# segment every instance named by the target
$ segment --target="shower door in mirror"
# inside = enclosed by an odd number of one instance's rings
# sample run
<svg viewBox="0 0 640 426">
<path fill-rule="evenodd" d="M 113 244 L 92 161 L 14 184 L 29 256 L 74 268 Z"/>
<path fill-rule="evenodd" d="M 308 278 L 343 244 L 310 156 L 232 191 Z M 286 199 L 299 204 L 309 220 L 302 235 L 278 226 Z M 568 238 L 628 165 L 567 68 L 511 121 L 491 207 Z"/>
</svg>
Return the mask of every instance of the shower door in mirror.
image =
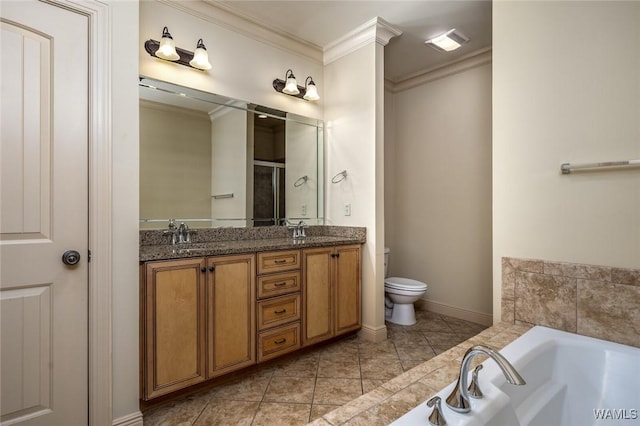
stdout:
<svg viewBox="0 0 640 426">
<path fill-rule="evenodd" d="M 254 194 L 253 198 L 254 202 L 253 210 L 254 226 L 267 226 L 280 225 L 285 217 L 285 171 L 284 164 L 280 163 L 259 161 L 254 161 Z"/>
</svg>

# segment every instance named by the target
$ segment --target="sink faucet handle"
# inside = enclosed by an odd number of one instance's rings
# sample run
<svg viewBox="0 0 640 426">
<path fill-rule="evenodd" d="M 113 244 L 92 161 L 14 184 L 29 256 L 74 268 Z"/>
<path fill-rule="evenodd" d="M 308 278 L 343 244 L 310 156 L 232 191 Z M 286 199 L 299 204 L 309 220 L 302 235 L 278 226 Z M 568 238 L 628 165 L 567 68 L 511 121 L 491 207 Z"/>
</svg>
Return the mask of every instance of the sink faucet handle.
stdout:
<svg viewBox="0 0 640 426">
<path fill-rule="evenodd" d="M 169 230 L 173 230 L 177 229 L 177 227 L 175 223 L 175 219 L 169 219 L 169 223 L 168 228 Z"/>
<path fill-rule="evenodd" d="M 480 399 L 483 398 L 483 394 L 479 386 L 478 381 L 478 376 L 480 369 L 481 371 L 484 365 L 480 364 L 473 370 L 471 383 L 468 388 L 469 396 L 476 399 Z"/>
<path fill-rule="evenodd" d="M 434 426 L 445 426 L 447 423 L 444 416 L 442 412 L 441 402 L 441 398 L 439 396 L 435 396 L 427 401 L 427 406 L 433 409 L 428 419 L 429 423 Z"/>
</svg>

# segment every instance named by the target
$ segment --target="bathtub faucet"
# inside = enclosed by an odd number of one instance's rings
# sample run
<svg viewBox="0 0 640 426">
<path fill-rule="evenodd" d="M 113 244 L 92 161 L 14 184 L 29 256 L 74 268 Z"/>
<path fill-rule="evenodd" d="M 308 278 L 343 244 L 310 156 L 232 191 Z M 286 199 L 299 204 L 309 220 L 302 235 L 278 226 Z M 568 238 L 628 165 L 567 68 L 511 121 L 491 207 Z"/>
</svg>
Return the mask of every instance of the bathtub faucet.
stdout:
<svg viewBox="0 0 640 426">
<path fill-rule="evenodd" d="M 453 410 L 460 413 L 466 413 L 470 412 L 470 405 L 469 398 L 474 396 L 470 395 L 467 387 L 468 375 L 471 362 L 474 357 L 479 354 L 483 354 L 488 356 L 495 361 L 502 371 L 508 382 L 515 385 L 526 385 L 525 381 L 507 359 L 496 350 L 486 345 L 476 345 L 467 350 L 464 356 L 461 364 L 459 376 L 455 387 L 446 400 L 447 405 Z M 477 382 L 473 383 L 477 393 Z M 481 397 L 481 393 L 479 395 L 474 397 Z"/>
</svg>

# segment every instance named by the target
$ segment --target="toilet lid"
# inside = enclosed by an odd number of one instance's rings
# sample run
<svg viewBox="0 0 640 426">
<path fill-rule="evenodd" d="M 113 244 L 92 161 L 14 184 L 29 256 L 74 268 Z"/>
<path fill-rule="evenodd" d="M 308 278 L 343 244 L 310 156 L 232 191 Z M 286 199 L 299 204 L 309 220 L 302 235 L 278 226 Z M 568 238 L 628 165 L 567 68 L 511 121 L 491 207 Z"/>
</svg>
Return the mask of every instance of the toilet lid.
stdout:
<svg viewBox="0 0 640 426">
<path fill-rule="evenodd" d="M 427 284 L 419 281 L 406 278 L 396 277 L 385 278 L 385 286 L 391 288 L 402 290 L 413 291 L 425 291 L 427 288 Z"/>
</svg>

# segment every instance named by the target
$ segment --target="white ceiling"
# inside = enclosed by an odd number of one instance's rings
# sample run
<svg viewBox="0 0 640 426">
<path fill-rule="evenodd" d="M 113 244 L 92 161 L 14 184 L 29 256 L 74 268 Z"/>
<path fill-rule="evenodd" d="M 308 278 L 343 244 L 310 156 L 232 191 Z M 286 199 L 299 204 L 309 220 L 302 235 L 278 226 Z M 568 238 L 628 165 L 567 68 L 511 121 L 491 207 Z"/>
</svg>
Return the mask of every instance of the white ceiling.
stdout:
<svg viewBox="0 0 640 426">
<path fill-rule="evenodd" d="M 474 52 L 491 47 L 491 1 L 483 0 L 464 1 L 452 0 L 376 1 L 362 0 L 342 1 L 338 0 L 326 1 L 273 1 L 269 0 L 249 1 L 215 1 L 215 3 L 230 11 L 278 31 L 305 41 L 322 49 L 375 17 L 380 17 L 404 33 L 400 36 L 392 39 L 385 49 L 385 78 L 398 82 L 421 72 L 439 67 Z M 425 45 L 424 41 L 453 28 L 457 29 L 470 38 L 470 42 L 454 52 L 444 53 Z"/>
</svg>

